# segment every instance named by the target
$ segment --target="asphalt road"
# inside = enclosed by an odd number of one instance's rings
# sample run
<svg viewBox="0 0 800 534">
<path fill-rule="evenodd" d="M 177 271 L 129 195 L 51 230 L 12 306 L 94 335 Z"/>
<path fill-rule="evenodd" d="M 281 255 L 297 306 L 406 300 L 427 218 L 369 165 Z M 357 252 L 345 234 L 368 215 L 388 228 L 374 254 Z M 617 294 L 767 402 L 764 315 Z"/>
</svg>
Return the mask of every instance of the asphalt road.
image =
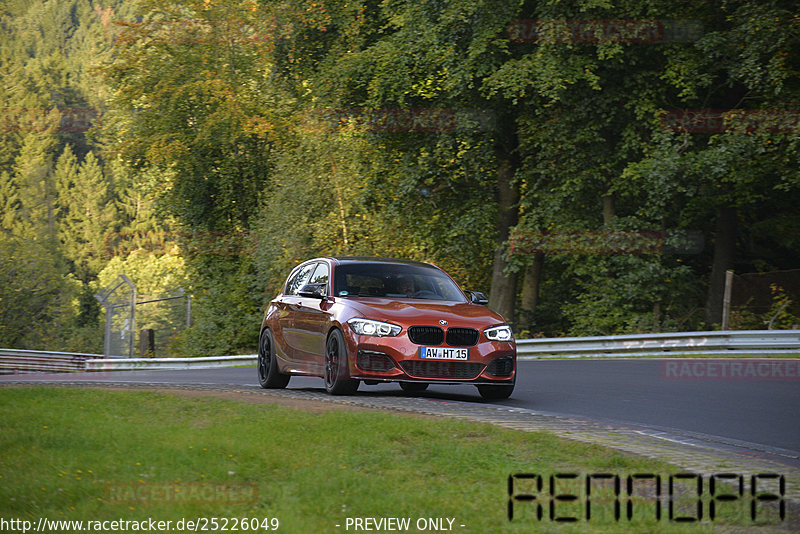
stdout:
<svg viewBox="0 0 800 534">
<path fill-rule="evenodd" d="M 662 431 L 670 435 L 701 440 L 710 446 L 735 447 L 746 453 L 777 455 L 793 465 L 800 465 L 800 376 L 777 381 L 747 376 L 736 379 L 715 378 L 702 380 L 670 379 L 665 373 L 666 360 L 649 359 L 629 360 L 582 360 L 543 360 L 519 362 L 517 385 L 511 399 L 492 403 L 533 410 L 538 413 L 602 422 L 638 429 Z M 223 386 L 258 387 L 255 367 L 211 370 L 118 372 L 57 375 L 62 380 L 84 380 L 185 386 L 196 384 Z M 433 386 L 418 396 L 461 402 L 484 403 L 474 386 L 458 385 L 454 386 Z M 405 395 L 396 384 L 362 385 L 358 395 Z M 323 391 L 322 379 L 293 377 L 288 388 Z M 54 375 L 0 376 L 0 381 L 45 379 Z"/>
</svg>

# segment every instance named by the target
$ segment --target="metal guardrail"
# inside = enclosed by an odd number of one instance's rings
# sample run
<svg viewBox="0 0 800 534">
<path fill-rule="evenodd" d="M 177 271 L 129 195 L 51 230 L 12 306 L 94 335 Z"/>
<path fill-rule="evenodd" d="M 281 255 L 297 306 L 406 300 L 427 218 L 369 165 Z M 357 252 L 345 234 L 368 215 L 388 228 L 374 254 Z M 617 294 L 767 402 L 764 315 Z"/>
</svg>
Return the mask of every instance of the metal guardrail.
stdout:
<svg viewBox="0 0 800 534">
<path fill-rule="evenodd" d="M 137 358 L 86 360 L 86 371 L 110 371 L 133 370 L 168 369 L 206 369 L 255 365 L 257 361 L 257 355 L 244 355 L 209 357 L 179 358 Z"/>
<path fill-rule="evenodd" d="M 531 360 L 543 358 L 618 357 L 662 357 L 683 356 L 695 357 L 754 356 L 758 357 L 793 356 L 800 358 L 800 330 L 774 330 L 770 331 L 720 331 L 646 334 L 614 336 L 550 338 L 517 340 L 518 360 Z M 0 374 L 42 372 L 106 371 L 165 369 L 204 369 L 256 365 L 257 355 L 184 358 L 121 358 L 105 359 L 102 355 L 8 349 L 0 349 Z"/>
<path fill-rule="evenodd" d="M 800 330 L 780 330 L 732 331 L 689 332 L 588 337 L 578 337 L 527 339 L 517 341 L 518 359 L 525 360 L 544 358 L 679 356 L 783 356 L 795 354 L 800 358 Z"/>
<path fill-rule="evenodd" d="M 11 349 L 0 349 L 0 374 L 17 374 L 46 371 L 55 372 L 69 372 L 84 371 L 86 367 L 86 361 L 105 358 L 100 354 L 91 354 Z"/>
</svg>

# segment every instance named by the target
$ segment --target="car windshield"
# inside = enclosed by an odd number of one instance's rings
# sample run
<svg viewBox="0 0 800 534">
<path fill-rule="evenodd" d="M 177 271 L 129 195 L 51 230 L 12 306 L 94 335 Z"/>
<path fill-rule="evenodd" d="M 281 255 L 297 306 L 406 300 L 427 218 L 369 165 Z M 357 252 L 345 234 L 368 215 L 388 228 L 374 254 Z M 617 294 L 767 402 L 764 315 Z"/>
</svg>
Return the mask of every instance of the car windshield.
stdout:
<svg viewBox="0 0 800 534">
<path fill-rule="evenodd" d="M 465 302 L 465 297 L 456 284 L 445 274 L 435 267 L 422 265 L 382 263 L 347 263 L 338 265 L 334 273 L 334 295 L 345 297 L 349 296 L 422 299 L 431 300 Z"/>
</svg>

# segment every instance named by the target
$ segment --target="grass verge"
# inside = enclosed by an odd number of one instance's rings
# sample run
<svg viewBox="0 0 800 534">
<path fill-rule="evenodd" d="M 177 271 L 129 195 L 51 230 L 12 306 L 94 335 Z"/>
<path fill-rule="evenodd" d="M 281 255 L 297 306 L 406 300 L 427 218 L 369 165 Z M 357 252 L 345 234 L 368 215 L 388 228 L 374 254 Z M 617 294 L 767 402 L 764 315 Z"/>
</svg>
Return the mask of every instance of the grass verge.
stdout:
<svg viewBox="0 0 800 534">
<path fill-rule="evenodd" d="M 698 501 L 703 510 L 704 522 L 682 523 L 669 520 L 667 478 L 680 471 L 674 466 L 592 445 L 563 440 L 551 434 L 515 432 L 490 425 L 363 410 L 300 411 L 280 406 L 204 396 L 190 398 L 164 393 L 76 388 L 0 388 L 0 519 L 38 522 L 39 518 L 89 521 L 148 520 L 172 521 L 168 531 L 272 531 L 277 518 L 280 533 L 379 531 L 492 533 L 545 531 L 604 532 L 635 531 L 704 532 L 722 528 L 781 528 L 775 513 L 762 512 L 762 521 L 751 521 L 749 500 L 718 503 L 715 521 L 709 521 L 708 490 L 698 499 L 688 482 L 674 492 L 674 517 L 695 517 Z M 640 473 L 658 474 L 663 478 L 660 497 L 645 481 L 633 489 L 633 520 L 626 520 L 625 476 Z M 543 474 L 541 490 L 536 479 L 515 478 L 513 495 L 535 494 L 536 501 L 514 500 L 514 521 L 508 519 L 509 475 L 522 473 Z M 621 495 L 617 498 L 612 480 L 595 479 L 591 488 L 592 516 L 586 521 L 586 475 L 608 473 L 622 477 Z M 576 474 L 576 479 L 556 478 L 556 493 L 577 495 L 576 500 L 552 499 L 549 490 L 549 475 Z M 554 517 L 578 517 L 574 525 L 550 518 L 550 502 L 556 505 Z M 614 503 L 621 502 L 621 520 L 614 519 Z M 536 517 L 537 504 L 542 503 L 543 519 Z M 660 520 L 653 513 L 658 505 L 662 511 Z M 200 520 L 196 529 L 185 522 Z"/>
</svg>

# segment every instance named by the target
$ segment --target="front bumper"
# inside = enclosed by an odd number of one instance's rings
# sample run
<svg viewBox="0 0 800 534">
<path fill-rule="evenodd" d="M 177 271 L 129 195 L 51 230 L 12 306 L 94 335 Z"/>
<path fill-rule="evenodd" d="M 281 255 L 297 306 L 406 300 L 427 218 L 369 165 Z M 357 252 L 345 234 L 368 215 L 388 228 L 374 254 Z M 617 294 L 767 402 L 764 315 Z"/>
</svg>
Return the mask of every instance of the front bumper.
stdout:
<svg viewBox="0 0 800 534">
<path fill-rule="evenodd" d="M 477 344 L 469 347 L 469 359 L 465 361 L 460 360 L 420 359 L 420 345 L 413 343 L 404 332 L 395 337 L 381 337 L 361 336 L 348 329 L 345 336 L 350 356 L 350 376 L 356 379 L 385 382 L 402 381 L 434 383 L 503 384 L 514 384 L 516 369 L 516 348 L 514 342 L 495 342 L 487 340 L 482 334 Z"/>
</svg>

